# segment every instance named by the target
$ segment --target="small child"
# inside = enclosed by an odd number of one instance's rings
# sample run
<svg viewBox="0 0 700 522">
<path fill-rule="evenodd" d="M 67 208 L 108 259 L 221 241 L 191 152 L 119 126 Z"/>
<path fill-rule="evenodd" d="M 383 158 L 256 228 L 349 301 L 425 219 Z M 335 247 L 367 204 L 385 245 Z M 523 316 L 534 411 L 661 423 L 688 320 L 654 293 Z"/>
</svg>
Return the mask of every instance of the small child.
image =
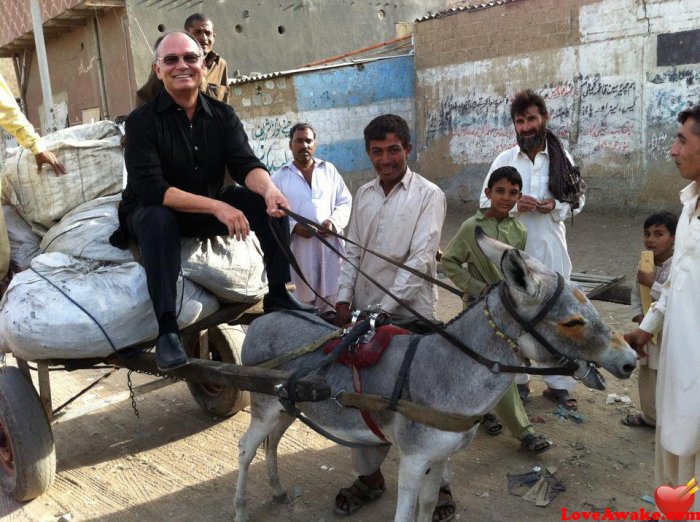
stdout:
<svg viewBox="0 0 700 522">
<path fill-rule="evenodd" d="M 662 211 L 649 215 L 644 223 L 644 238 L 645 248 L 653 252 L 655 272 L 643 272 L 638 269 L 637 282 L 650 288 L 650 296 L 652 301 L 656 301 L 660 296 L 662 288 L 670 273 L 677 221 L 677 216 L 667 211 Z M 656 411 L 655 403 L 656 385 L 656 380 L 661 342 L 661 332 L 657 337 L 657 343 L 649 342 L 646 349 L 647 356 L 639 360 L 639 375 L 638 386 L 639 390 L 641 414 L 627 414 L 622 420 L 624 425 L 636 427 L 655 427 Z M 641 304 L 639 285 L 633 285 L 631 296 L 631 306 L 635 315 L 632 320 L 639 324 L 644 316 Z"/>
<path fill-rule="evenodd" d="M 487 236 L 521 250 L 525 248 L 527 233 L 524 225 L 508 214 L 522 196 L 522 179 L 516 168 L 507 166 L 495 169 L 489 178 L 484 193 L 491 203 L 491 207 L 478 210 L 476 215 L 466 220 L 447 247 L 441 259 L 442 269 L 458 288 L 464 292 L 463 297 L 465 308 L 491 285 L 503 279 L 500 269 L 487 258 L 476 243 L 475 230 L 478 225 Z M 535 435 L 514 382 L 494 409 L 511 433 L 521 442 L 521 446 L 529 452 L 538 453 L 545 451 L 551 447 L 551 443 L 543 435 Z M 499 434 L 503 427 L 496 417 L 489 413 L 484 418 L 483 425 L 489 435 Z"/>
</svg>

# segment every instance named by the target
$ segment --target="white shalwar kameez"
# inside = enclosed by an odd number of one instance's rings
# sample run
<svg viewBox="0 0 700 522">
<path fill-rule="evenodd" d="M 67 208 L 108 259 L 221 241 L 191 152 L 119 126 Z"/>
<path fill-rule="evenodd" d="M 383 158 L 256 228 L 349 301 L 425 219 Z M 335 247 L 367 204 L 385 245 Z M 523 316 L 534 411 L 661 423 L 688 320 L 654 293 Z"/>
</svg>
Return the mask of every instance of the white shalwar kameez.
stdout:
<svg viewBox="0 0 700 522">
<path fill-rule="evenodd" d="M 535 211 L 524 213 L 517 212 L 517 206 L 511 211 L 512 215 L 525 225 L 528 234 L 525 252 L 532 256 L 568 280 L 573 267 L 567 251 L 565 219 L 571 215 L 571 204 L 555 200 L 555 209 L 546 215 Z M 544 151 L 537 153 L 534 162 L 516 145 L 498 155 L 492 164 L 484 181 L 480 198 L 480 208 L 490 207 L 490 202 L 483 191 L 487 188 L 489 178 L 492 172 L 500 167 L 509 166 L 517 169 L 523 181 L 522 194 L 541 200 L 554 198 L 548 188 L 549 176 L 549 157 L 547 144 Z M 543 380 L 550 388 L 572 390 L 577 382 L 570 376 L 543 376 Z M 518 374 L 515 379 L 516 384 L 525 384 L 530 380 L 527 374 Z M 582 196 L 579 207 L 573 211 L 574 216 L 580 212 L 585 202 L 585 196 Z M 574 162 L 568 151 L 564 151 L 569 161 Z"/>
<path fill-rule="evenodd" d="M 310 186 L 292 160 L 272 175 L 272 180 L 288 200 L 292 211 L 318 223 L 328 220 L 332 223 L 337 233 L 342 234 L 349 221 L 352 205 L 352 197 L 341 175 L 332 163 L 314 157 L 314 167 Z M 343 261 L 338 256 L 315 237 L 305 238 L 292 233 L 290 243 L 291 249 L 306 279 L 322 297 L 334 304 L 338 287 L 338 281 Z M 296 286 L 295 294 L 299 300 L 319 306 L 323 310 L 329 307 L 319 299 L 292 269 L 292 281 Z M 326 239 L 337 249 L 344 254 L 344 241 L 330 235 Z M 289 222 L 291 232 L 297 222 L 290 217 Z"/>
<path fill-rule="evenodd" d="M 657 485 L 682 486 L 694 477 L 700 479 L 700 392 L 700 270 L 700 212 L 696 208 L 698 197 L 698 184 L 694 182 L 680 192 L 683 209 L 677 225 L 671 271 L 658 302 L 650 308 L 639 328 L 651 333 L 657 333 L 663 327 L 657 385 L 656 457 L 655 476 Z M 700 512 L 700 495 L 696 493 L 691 511 Z"/>
</svg>

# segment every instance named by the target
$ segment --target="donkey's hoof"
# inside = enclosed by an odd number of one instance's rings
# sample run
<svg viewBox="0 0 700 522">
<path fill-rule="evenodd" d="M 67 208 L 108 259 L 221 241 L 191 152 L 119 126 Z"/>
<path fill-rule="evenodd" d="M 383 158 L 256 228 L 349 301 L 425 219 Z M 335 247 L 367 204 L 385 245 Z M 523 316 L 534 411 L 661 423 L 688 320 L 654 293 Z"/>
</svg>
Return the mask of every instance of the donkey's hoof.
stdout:
<svg viewBox="0 0 700 522">
<path fill-rule="evenodd" d="M 281 504 L 289 504 L 291 500 L 287 493 L 285 492 L 279 495 L 273 495 L 273 499 L 276 503 Z"/>
</svg>

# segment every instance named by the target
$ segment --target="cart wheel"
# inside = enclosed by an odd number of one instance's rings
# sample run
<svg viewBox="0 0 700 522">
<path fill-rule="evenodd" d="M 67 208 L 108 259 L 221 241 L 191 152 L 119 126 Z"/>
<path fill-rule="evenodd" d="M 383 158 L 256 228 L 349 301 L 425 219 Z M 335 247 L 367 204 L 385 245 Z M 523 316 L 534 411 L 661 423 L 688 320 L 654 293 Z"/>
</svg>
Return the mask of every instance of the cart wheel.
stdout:
<svg viewBox="0 0 700 522">
<path fill-rule="evenodd" d="M 211 414 L 221 417 L 230 417 L 250 404 L 250 397 L 248 392 L 231 387 L 188 381 L 187 384 L 192 395 L 201 408 Z M 209 358 L 212 360 L 236 364 L 240 364 L 240 355 L 245 333 L 241 325 L 228 325 L 224 324 L 208 329 Z M 188 342 L 187 346 L 192 348 L 188 351 L 194 357 L 199 357 L 199 338 L 195 338 L 192 342 Z"/>
<path fill-rule="evenodd" d="M 51 427 L 34 386 L 17 368 L 8 366 L 0 371 L 0 487 L 18 501 L 26 501 L 36 498 L 48 490 L 54 480 L 56 465 L 55 447 Z"/>
</svg>

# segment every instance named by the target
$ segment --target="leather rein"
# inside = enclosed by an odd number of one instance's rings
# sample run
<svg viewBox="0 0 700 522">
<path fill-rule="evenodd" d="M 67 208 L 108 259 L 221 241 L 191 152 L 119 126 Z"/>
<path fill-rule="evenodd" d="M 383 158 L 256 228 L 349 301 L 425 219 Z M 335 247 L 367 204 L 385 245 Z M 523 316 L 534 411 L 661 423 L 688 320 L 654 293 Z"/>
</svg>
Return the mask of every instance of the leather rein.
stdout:
<svg viewBox="0 0 700 522">
<path fill-rule="evenodd" d="M 557 273 L 557 287 L 533 319 L 525 319 L 520 315 L 504 280 L 497 283 L 491 288 L 498 288 L 500 300 L 508 313 L 521 327 L 523 331 L 529 334 L 550 353 L 558 358 L 557 363 L 563 365 L 556 367 L 528 367 L 508 365 L 490 359 L 473 350 L 470 346 L 418 312 L 354 264 L 323 236 L 319 232 L 339 238 L 371 254 L 420 278 L 437 285 L 461 297 L 463 293 L 459 290 L 403 264 L 361 245 L 326 227 L 287 209 L 283 209 L 285 213 L 292 217 L 333 252 L 356 269 L 366 278 L 422 322 L 428 328 L 449 342 L 461 351 L 494 373 L 506 373 L 540 375 L 561 375 L 574 376 L 580 365 L 577 361 L 559 351 L 534 328 L 554 307 L 564 288 L 564 278 Z M 282 249 L 289 259 L 292 266 L 306 284 L 306 281 L 289 247 Z M 273 234 L 281 245 L 277 232 L 273 226 Z M 482 296 L 471 305 L 478 303 L 485 296 Z M 310 289 L 319 297 L 315 290 L 307 283 Z"/>
</svg>

